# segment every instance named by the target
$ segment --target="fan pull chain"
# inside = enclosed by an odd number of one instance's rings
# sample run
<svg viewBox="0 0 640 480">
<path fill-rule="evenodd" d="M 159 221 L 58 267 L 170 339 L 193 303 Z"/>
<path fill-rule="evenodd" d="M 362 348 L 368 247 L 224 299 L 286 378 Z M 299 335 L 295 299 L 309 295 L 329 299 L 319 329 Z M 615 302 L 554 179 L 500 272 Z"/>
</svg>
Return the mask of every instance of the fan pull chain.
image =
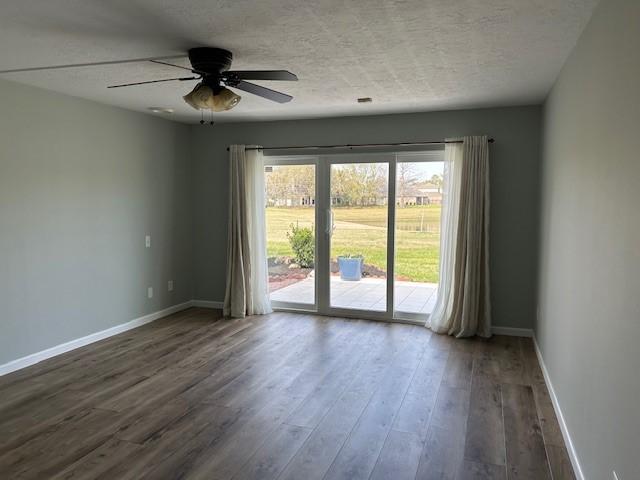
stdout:
<svg viewBox="0 0 640 480">
<path fill-rule="evenodd" d="M 213 119 L 213 111 L 211 110 L 209 110 L 209 122 L 208 122 L 210 126 L 214 126 L 215 123 Z M 200 109 L 201 115 L 201 120 L 198 122 L 202 125 L 204 125 L 207 123 L 204 118 L 205 117 L 204 113 L 204 109 Z"/>
</svg>

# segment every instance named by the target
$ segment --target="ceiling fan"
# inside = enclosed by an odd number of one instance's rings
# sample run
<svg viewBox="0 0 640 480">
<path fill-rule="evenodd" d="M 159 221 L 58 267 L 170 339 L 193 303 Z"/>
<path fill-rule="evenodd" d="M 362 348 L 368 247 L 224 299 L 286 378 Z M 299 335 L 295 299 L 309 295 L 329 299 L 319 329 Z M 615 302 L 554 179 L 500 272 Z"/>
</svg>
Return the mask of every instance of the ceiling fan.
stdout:
<svg viewBox="0 0 640 480">
<path fill-rule="evenodd" d="M 201 80 L 191 92 L 183 97 L 186 102 L 197 110 L 209 109 L 215 111 L 221 111 L 230 109 L 237 105 L 241 97 L 225 87 L 232 87 L 280 103 L 286 103 L 292 100 L 292 96 L 246 81 L 255 80 L 298 81 L 297 75 L 284 70 L 275 70 L 235 71 L 229 70 L 233 57 L 231 52 L 223 49 L 207 47 L 199 47 L 188 50 L 188 55 L 192 68 L 187 68 L 160 60 L 150 60 L 151 62 L 183 69 L 196 74 L 195 76 L 137 82 L 110 86 L 107 88 L 117 88 L 169 81 L 178 81 Z"/>
<path fill-rule="evenodd" d="M 185 81 L 200 80 L 193 90 L 183 97 L 186 103 L 198 110 L 224 111 L 235 107 L 239 102 L 241 97 L 226 87 L 230 87 L 250 93 L 278 103 L 286 103 L 292 100 L 292 96 L 246 81 L 256 80 L 297 81 L 297 75 L 285 70 L 241 70 L 235 71 L 229 70 L 233 57 L 231 52 L 224 49 L 208 47 L 197 47 L 189 50 L 188 55 L 192 68 L 185 67 L 164 61 L 174 57 L 163 57 L 67 65 L 48 67 L 40 67 L 0 71 L 0 73 L 15 73 L 19 72 L 102 65 L 120 64 L 147 61 L 190 71 L 194 76 L 161 79 L 115 85 L 111 85 L 106 88 L 118 88 L 174 81 Z"/>
</svg>

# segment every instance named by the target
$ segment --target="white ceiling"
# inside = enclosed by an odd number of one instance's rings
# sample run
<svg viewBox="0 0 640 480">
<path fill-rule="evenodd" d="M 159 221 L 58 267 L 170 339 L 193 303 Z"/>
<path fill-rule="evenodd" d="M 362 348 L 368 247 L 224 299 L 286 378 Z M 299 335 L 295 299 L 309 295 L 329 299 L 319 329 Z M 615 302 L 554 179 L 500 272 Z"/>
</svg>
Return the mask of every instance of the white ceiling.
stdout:
<svg viewBox="0 0 640 480">
<path fill-rule="evenodd" d="M 216 121 L 299 118 L 529 104 L 542 102 L 598 0 L 221 0 L 2 0 L 0 7 L 0 70 L 19 68 L 184 54 L 190 46 L 213 46 L 227 48 L 234 53 L 233 69 L 287 69 L 299 75 L 299 82 L 256 82 L 294 95 L 294 101 L 281 105 L 238 91 L 244 98 L 234 110 L 214 115 Z M 201 115 L 181 101 L 194 82 L 162 84 L 106 90 L 107 85 L 184 75 L 180 70 L 145 62 L 140 63 L 1 75 L 2 78 L 143 112 L 153 106 L 174 108 L 173 119 L 197 123 Z M 373 97 L 372 104 L 356 104 L 357 97 Z M 188 66 L 185 58 L 175 60 Z"/>
</svg>

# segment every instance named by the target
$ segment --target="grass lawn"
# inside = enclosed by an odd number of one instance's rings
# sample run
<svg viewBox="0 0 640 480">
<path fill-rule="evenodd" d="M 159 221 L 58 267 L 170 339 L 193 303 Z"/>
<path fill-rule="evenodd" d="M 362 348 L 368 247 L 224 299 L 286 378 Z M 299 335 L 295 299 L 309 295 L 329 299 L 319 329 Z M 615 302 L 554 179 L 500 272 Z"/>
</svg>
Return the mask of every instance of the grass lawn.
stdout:
<svg viewBox="0 0 640 480">
<path fill-rule="evenodd" d="M 411 281 L 437 283 L 439 274 L 440 205 L 436 205 L 396 208 L 396 275 Z M 386 271 L 387 217 L 387 207 L 367 207 L 361 208 L 341 207 L 334 209 L 334 217 L 335 229 L 332 237 L 331 254 L 332 258 L 346 254 L 363 254 L 366 263 Z M 299 207 L 270 207 L 266 209 L 268 256 L 293 256 L 286 234 L 291 224 L 312 227 L 314 223 L 314 209 Z"/>
</svg>

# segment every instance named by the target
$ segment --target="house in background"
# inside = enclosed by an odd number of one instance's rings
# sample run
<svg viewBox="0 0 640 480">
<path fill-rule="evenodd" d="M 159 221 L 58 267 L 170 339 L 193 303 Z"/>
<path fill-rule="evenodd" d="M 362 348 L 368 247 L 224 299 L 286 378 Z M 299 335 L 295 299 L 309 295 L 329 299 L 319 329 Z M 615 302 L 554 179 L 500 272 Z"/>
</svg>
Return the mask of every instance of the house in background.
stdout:
<svg viewBox="0 0 640 480">
<path fill-rule="evenodd" d="M 442 196 L 441 187 L 428 183 L 412 186 L 407 188 L 401 193 L 397 197 L 396 201 L 399 206 L 411 206 L 438 205 L 442 204 Z"/>
</svg>

